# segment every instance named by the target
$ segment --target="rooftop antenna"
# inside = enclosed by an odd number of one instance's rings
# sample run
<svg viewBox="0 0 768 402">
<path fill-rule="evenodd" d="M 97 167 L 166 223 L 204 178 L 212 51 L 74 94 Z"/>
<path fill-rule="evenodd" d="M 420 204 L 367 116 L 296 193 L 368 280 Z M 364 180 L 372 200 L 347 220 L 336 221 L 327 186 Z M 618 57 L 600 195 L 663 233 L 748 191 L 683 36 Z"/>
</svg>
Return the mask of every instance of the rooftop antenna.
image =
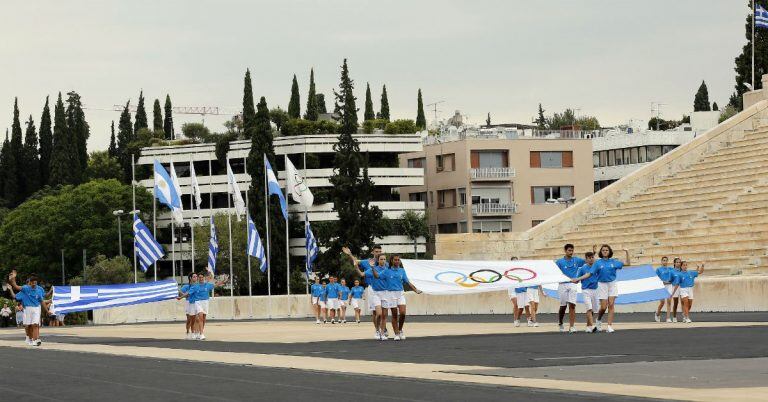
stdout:
<svg viewBox="0 0 768 402">
<path fill-rule="evenodd" d="M 656 113 L 656 131 L 660 131 L 660 117 L 662 114 L 661 110 L 662 108 L 665 104 L 660 102 L 651 102 L 651 113 Z"/>
<path fill-rule="evenodd" d="M 446 101 L 442 100 L 439 101 L 425 105 L 428 107 L 432 107 L 434 114 L 434 121 L 436 126 L 437 126 L 438 118 L 438 112 L 440 112 L 441 111 L 437 109 L 437 105 Z"/>
</svg>

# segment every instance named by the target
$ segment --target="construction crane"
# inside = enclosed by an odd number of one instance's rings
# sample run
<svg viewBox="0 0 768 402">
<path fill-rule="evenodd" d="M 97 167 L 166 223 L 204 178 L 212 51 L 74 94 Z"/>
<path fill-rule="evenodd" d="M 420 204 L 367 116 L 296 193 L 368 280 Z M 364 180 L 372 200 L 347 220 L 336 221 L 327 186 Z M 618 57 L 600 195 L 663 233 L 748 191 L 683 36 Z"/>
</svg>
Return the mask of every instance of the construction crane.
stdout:
<svg viewBox="0 0 768 402">
<path fill-rule="evenodd" d="M 230 113 L 223 111 L 219 106 L 176 106 L 178 107 L 172 107 L 173 114 L 191 114 L 200 115 L 202 118 L 202 124 L 205 125 L 205 115 L 234 115 L 237 113 Z M 125 106 L 121 105 L 113 105 L 112 111 L 123 111 Z M 137 108 L 133 104 L 129 108 L 130 113 L 135 113 Z"/>
<path fill-rule="evenodd" d="M 425 105 L 429 108 L 430 107 L 432 107 L 434 112 L 434 117 L 435 125 L 436 127 L 438 123 L 438 119 L 437 115 L 439 111 L 440 112 L 437 108 L 437 105 L 446 101 L 442 100 L 439 101 Z"/>
</svg>

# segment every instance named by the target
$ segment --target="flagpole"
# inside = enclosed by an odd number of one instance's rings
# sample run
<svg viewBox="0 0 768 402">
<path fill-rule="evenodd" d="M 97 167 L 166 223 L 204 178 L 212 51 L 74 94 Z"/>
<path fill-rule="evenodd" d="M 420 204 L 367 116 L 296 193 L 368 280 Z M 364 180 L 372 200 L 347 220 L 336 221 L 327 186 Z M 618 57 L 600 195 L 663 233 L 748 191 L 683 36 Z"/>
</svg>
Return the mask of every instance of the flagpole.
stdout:
<svg viewBox="0 0 768 402">
<path fill-rule="evenodd" d="M 267 269 L 268 297 L 268 317 L 271 318 L 271 270 L 270 247 L 270 234 L 269 211 L 269 196 L 267 184 L 267 179 L 266 162 L 263 167 L 264 173 L 265 209 L 266 232 L 267 248 L 266 246 Z M 263 155 L 264 160 L 266 161 L 266 155 Z"/>
<path fill-rule="evenodd" d="M 172 276 L 175 282 L 176 278 L 175 263 L 175 218 L 172 217 L 171 223 L 172 235 L 172 253 L 171 251 L 172 259 Z"/>
<path fill-rule="evenodd" d="M 751 45 L 752 49 L 751 54 L 751 65 L 752 69 L 751 73 L 752 77 L 752 89 L 753 91 L 757 89 L 755 86 L 755 4 L 756 0 L 752 0 L 752 38 Z"/>
<path fill-rule="evenodd" d="M 246 246 L 246 253 L 248 276 L 248 285 L 249 299 L 248 303 L 249 307 L 249 318 L 253 318 L 253 314 L 252 297 L 253 297 L 252 290 L 252 272 L 251 257 L 248 251 L 249 243 Z M 248 235 L 249 229 L 250 214 L 249 205 L 248 189 L 246 187 L 246 201 L 245 199 L 246 207 L 246 235 Z M 247 157 L 244 160 L 244 169 L 247 174 Z M 248 236 L 245 237 L 248 239 Z"/>
<path fill-rule="evenodd" d="M 208 160 L 209 176 L 209 218 L 211 223 L 213 219 L 213 195 L 212 174 L 213 176 L 212 167 L 212 160 L 213 154 L 209 154 Z M 215 297 L 215 292 L 216 291 L 212 290 L 211 298 Z M 213 276 L 216 273 L 212 273 Z M 210 238 L 209 241 L 210 243 Z"/>
<path fill-rule="evenodd" d="M 285 182 L 285 193 L 286 207 L 285 230 L 286 252 L 286 265 L 287 287 L 287 295 L 290 295 L 290 258 L 289 235 L 289 231 L 288 206 L 288 201 L 289 197 L 288 193 L 287 176 L 287 170 L 285 170 L 286 174 Z M 287 161 L 287 154 L 283 156 Z M 288 316 L 290 316 L 290 307 Z"/>
<path fill-rule="evenodd" d="M 153 197 L 153 236 L 156 240 L 157 237 L 156 232 L 157 225 L 156 220 L 156 192 Z M 157 261 L 155 261 L 154 264 L 154 281 L 157 281 Z"/>
<path fill-rule="evenodd" d="M 136 203 L 135 180 L 135 161 L 134 154 L 131 154 L 131 160 L 132 164 L 131 168 L 132 174 L 132 184 L 131 182 L 132 190 L 132 204 L 133 218 L 135 221 L 136 215 Z M 133 241 L 133 253 L 134 279 L 134 283 L 137 283 L 137 269 L 136 246 L 136 237 L 134 232 Z M 132 224 L 133 227 L 133 221 Z"/>
<path fill-rule="evenodd" d="M 228 228 L 229 241 L 230 277 L 230 293 L 232 309 L 232 318 L 234 321 L 235 315 L 234 285 L 233 264 L 232 232 L 231 217 L 231 194 L 227 194 Z M 229 157 L 227 154 L 226 163 L 229 168 Z M 233 188 L 232 189 L 234 192 L 234 186 L 228 186 Z"/>
<path fill-rule="evenodd" d="M 308 274 L 310 269 L 309 252 L 308 245 L 305 245 L 306 256 L 305 267 L 306 278 L 305 282 L 306 288 L 306 294 L 309 294 L 309 278 Z M 304 139 L 303 160 L 304 180 L 308 180 L 307 177 L 306 154 L 306 135 Z M 304 218 L 305 222 L 305 244 L 306 242 L 306 236 L 308 225 L 308 208 L 305 204 L 305 214 Z"/>
<path fill-rule="evenodd" d="M 194 225 L 195 219 L 193 216 L 190 221 L 191 239 L 191 272 L 195 272 L 195 246 Z M 191 206 L 193 202 L 196 206 L 195 210 L 196 209 L 199 211 L 200 206 L 195 204 L 197 204 L 197 191 L 194 187 L 197 180 L 195 176 L 193 183 L 191 175 L 193 168 L 193 162 L 192 155 L 190 155 L 190 163 L 191 167 L 190 176 L 191 198 Z"/>
</svg>

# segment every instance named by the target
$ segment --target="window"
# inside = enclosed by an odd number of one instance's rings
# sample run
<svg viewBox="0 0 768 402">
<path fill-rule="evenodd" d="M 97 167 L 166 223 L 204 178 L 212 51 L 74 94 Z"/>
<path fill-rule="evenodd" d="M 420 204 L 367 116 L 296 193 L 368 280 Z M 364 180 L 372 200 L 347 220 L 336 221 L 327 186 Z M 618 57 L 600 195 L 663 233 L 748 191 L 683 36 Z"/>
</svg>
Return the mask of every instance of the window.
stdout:
<svg viewBox="0 0 768 402">
<path fill-rule="evenodd" d="M 572 151 L 548 151 L 544 152 L 540 151 L 530 151 L 530 167 L 535 168 L 556 168 L 573 167 L 573 155 Z"/>
<path fill-rule="evenodd" d="M 612 166 L 616 165 L 615 159 L 615 155 L 613 151 L 614 150 L 605 151 L 607 152 L 607 166 Z"/>
<path fill-rule="evenodd" d="M 600 161 L 599 152 L 593 152 L 593 168 L 596 168 L 600 166 Z"/>
<path fill-rule="evenodd" d="M 463 206 L 466 205 L 466 188 L 460 188 L 458 189 L 459 199 L 459 206 Z"/>
<path fill-rule="evenodd" d="M 534 227 L 544 222 L 544 220 L 532 220 L 532 226 L 530 227 Z"/>
<path fill-rule="evenodd" d="M 504 167 L 508 167 L 507 158 L 507 153 L 503 151 L 482 151 L 477 153 L 478 157 L 478 166 L 472 166 L 474 167 L 483 168 Z"/>
<path fill-rule="evenodd" d="M 660 146 L 647 146 L 647 161 L 653 161 L 659 158 L 662 154 L 662 147 Z"/>
<path fill-rule="evenodd" d="M 676 146 L 670 145 L 665 145 L 662 150 L 662 154 L 665 154 L 673 150 Z"/>
<path fill-rule="evenodd" d="M 421 157 L 423 158 L 420 158 L 408 159 L 408 167 L 411 168 L 422 168 L 426 167 L 426 158 Z"/>
<path fill-rule="evenodd" d="M 457 224 L 455 223 L 448 223 L 446 224 L 438 224 L 438 229 L 439 233 L 457 233 Z"/>
<path fill-rule="evenodd" d="M 643 163 L 647 162 L 646 150 L 646 146 L 642 146 L 638 148 L 638 163 Z"/>
<path fill-rule="evenodd" d="M 622 150 L 623 152 L 623 160 L 625 165 L 631 164 L 630 163 L 630 149 L 628 148 Z"/>
<path fill-rule="evenodd" d="M 426 202 L 426 192 L 418 192 L 414 193 L 410 193 L 409 196 L 409 201 L 413 201 L 416 202 L 420 201 L 422 202 Z"/>
<path fill-rule="evenodd" d="M 549 200 L 557 200 L 561 198 L 565 200 L 570 200 L 574 193 L 574 190 L 573 186 L 535 186 L 531 188 L 531 196 L 533 204 L 547 204 Z"/>
<path fill-rule="evenodd" d="M 462 221 L 464 222 L 459 222 L 459 233 L 467 233 L 468 231 L 468 225 L 466 221 Z"/>
<path fill-rule="evenodd" d="M 511 232 L 511 222 L 507 221 L 496 221 L 474 220 L 473 223 L 473 232 L 476 233 L 499 232 Z"/>
<path fill-rule="evenodd" d="M 637 164 L 638 162 L 638 148 L 635 147 L 630 149 L 630 163 L 633 164 Z"/>
<path fill-rule="evenodd" d="M 607 166 L 608 154 L 608 152 L 606 151 L 601 151 L 599 152 L 600 158 L 600 167 L 604 167 Z"/>
<path fill-rule="evenodd" d="M 444 155 L 436 155 L 436 163 L 437 167 L 436 168 L 437 172 L 448 171 L 455 171 L 455 154 L 446 154 Z"/>
<path fill-rule="evenodd" d="M 435 192 L 431 191 L 429 193 L 429 204 L 434 205 L 434 193 Z"/>
<path fill-rule="evenodd" d="M 456 206 L 456 191 L 453 189 L 446 190 L 437 190 L 438 204 L 438 208 L 448 208 Z"/>
</svg>

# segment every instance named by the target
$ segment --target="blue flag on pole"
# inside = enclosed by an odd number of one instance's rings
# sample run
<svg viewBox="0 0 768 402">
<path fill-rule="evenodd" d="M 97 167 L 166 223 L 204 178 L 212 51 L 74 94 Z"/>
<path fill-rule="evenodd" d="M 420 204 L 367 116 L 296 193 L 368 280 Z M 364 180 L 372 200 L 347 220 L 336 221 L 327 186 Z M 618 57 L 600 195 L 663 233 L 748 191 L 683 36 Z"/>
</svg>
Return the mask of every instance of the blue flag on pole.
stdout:
<svg viewBox="0 0 768 402">
<path fill-rule="evenodd" d="M 247 250 L 249 255 L 260 259 L 260 265 L 259 267 L 262 272 L 266 272 L 267 266 L 267 262 L 265 256 L 265 251 L 261 241 L 260 236 L 258 232 L 254 223 L 248 214 L 248 240 L 248 248 Z"/>
<path fill-rule="evenodd" d="M 651 265 L 642 265 L 644 266 L 628 267 L 617 271 L 617 275 L 616 279 L 618 290 L 618 296 L 615 301 L 616 304 L 631 304 L 648 302 L 666 299 L 670 296 L 663 283 L 659 278 Z M 555 284 L 542 285 L 543 292 L 547 296 L 553 298 L 558 298 L 557 288 L 559 284 Z M 581 286 L 579 285 L 577 300 L 578 303 L 583 303 L 583 298 Z"/>
<path fill-rule="evenodd" d="M 212 215 L 210 218 L 210 237 L 209 246 L 208 263 L 207 270 L 214 276 L 216 268 L 216 263 L 217 255 L 219 250 L 217 234 L 216 229 L 214 223 L 214 218 Z"/>
<path fill-rule="evenodd" d="M 755 28 L 768 28 L 768 13 L 761 5 L 756 5 L 754 18 L 755 22 Z"/>
<path fill-rule="evenodd" d="M 155 184 L 154 189 L 154 194 L 160 202 L 169 207 L 175 219 L 179 222 L 181 217 L 182 205 L 180 195 L 177 189 L 179 188 L 177 183 L 175 183 L 171 176 L 157 159 L 154 160 L 154 180 Z"/>
<path fill-rule="evenodd" d="M 137 215 L 134 215 L 133 230 L 135 242 L 136 255 L 140 262 L 143 273 L 146 272 L 149 266 L 150 266 L 165 255 L 163 248 L 157 241 L 151 233 L 146 225 L 139 219 Z"/>
<path fill-rule="evenodd" d="M 289 219 L 288 218 L 287 207 L 287 203 L 275 174 L 265 154 L 264 157 L 264 161 L 267 179 L 268 195 L 277 195 L 279 199 L 280 204 L 282 213 L 285 220 Z"/>
<path fill-rule="evenodd" d="M 312 264 L 317 258 L 319 252 L 319 248 L 315 237 L 311 229 L 309 222 L 307 222 L 305 234 L 306 238 L 306 273 L 308 278 L 313 269 L 312 268 Z"/>
</svg>

